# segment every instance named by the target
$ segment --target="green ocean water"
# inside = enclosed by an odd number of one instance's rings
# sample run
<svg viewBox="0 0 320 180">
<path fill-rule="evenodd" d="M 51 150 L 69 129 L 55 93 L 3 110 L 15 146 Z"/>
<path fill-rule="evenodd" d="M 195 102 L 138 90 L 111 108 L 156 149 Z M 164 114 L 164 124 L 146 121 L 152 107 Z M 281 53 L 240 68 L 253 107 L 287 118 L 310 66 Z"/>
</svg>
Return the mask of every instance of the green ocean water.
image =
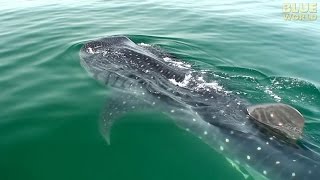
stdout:
<svg viewBox="0 0 320 180">
<path fill-rule="evenodd" d="M 214 72 L 216 80 L 227 89 L 253 103 L 274 102 L 281 102 L 289 104 L 300 110 L 306 119 L 305 130 L 306 138 L 316 146 L 320 148 L 320 20 L 311 22 L 298 22 L 284 21 L 282 15 L 282 1 L 244 1 L 236 0 L 226 1 L 168 1 L 129 1 L 125 2 L 113 0 L 76 1 L 70 0 L 58 2 L 42 1 L 13 0 L 0 2 L 0 89 L 0 180 L 100 179 L 111 180 L 134 179 L 144 180 L 181 179 L 187 180 L 202 179 L 244 179 L 243 175 L 228 162 L 225 157 L 212 149 L 196 137 L 178 128 L 169 117 L 164 116 L 157 112 L 139 112 L 127 115 L 118 120 L 112 129 L 110 146 L 105 142 L 98 129 L 98 120 L 106 102 L 107 88 L 92 79 L 80 65 L 79 50 L 84 43 L 90 40 L 111 35 L 126 35 L 138 43 L 155 44 L 191 64 L 196 69 Z"/>
</svg>

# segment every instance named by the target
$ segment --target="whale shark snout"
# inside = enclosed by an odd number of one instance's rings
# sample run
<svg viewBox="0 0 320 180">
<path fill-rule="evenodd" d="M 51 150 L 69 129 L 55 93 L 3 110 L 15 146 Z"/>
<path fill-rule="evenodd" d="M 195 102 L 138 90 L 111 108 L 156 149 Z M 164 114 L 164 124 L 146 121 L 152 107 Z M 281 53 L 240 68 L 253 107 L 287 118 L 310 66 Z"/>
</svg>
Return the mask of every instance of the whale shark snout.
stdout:
<svg viewBox="0 0 320 180">
<path fill-rule="evenodd" d="M 121 36 L 117 36 L 115 37 L 109 37 L 100 39 L 86 43 L 81 49 L 80 52 L 80 56 L 84 64 L 91 67 L 91 66 L 97 69 L 98 67 L 103 66 L 101 67 L 106 68 L 109 70 L 115 70 L 124 66 L 129 63 L 120 62 L 119 59 L 125 55 L 123 48 L 126 46 L 130 47 L 131 39 L 130 41 L 127 37 Z"/>
<path fill-rule="evenodd" d="M 119 48 L 126 44 L 129 46 L 132 45 L 133 42 L 131 40 L 124 36 L 110 36 L 112 37 L 108 37 L 92 41 L 89 42 L 85 44 L 82 50 L 89 54 L 93 54 L 101 52 L 116 50 L 118 49 L 115 47 L 119 46 Z"/>
</svg>

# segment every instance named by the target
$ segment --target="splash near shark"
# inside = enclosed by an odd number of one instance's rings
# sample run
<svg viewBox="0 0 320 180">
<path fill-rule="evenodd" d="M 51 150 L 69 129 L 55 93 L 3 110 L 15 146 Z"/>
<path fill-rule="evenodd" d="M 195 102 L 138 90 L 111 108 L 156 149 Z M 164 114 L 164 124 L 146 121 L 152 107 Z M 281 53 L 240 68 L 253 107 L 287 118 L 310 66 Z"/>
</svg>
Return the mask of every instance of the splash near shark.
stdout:
<svg viewBox="0 0 320 180">
<path fill-rule="evenodd" d="M 188 64 L 171 55 L 159 48 L 144 44 L 137 44 L 124 36 L 111 36 L 86 43 L 80 50 L 81 65 L 96 79 L 112 89 L 113 93 L 109 100 L 106 109 L 100 122 L 101 133 L 109 143 L 110 129 L 115 120 L 125 113 L 152 109 L 170 116 L 178 126 L 196 135 L 215 150 L 221 153 L 231 162 L 244 168 L 253 176 L 272 180 L 295 179 L 303 180 L 316 179 L 320 178 L 320 154 L 304 146 L 298 142 L 303 132 L 304 121 L 302 115 L 292 107 L 284 104 L 270 104 L 252 105 L 244 99 L 231 93 L 214 81 L 208 81 L 201 72 L 196 71 Z"/>
</svg>

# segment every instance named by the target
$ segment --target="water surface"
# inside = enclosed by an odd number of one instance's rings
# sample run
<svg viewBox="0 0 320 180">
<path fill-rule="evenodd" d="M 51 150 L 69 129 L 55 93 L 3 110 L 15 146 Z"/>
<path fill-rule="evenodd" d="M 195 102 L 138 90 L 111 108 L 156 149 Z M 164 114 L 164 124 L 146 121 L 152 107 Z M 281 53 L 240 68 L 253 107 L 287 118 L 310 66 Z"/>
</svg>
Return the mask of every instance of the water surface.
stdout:
<svg viewBox="0 0 320 180">
<path fill-rule="evenodd" d="M 281 102 L 293 105 L 301 111 L 306 119 L 305 134 L 315 146 L 320 146 L 320 80 L 320 26 L 319 22 L 294 22 L 284 21 L 282 15 L 282 1 L 243 1 L 237 0 L 212 2 L 208 0 L 199 2 L 194 0 L 182 1 L 132 1 L 128 2 L 95 0 L 82 2 L 70 0 L 61 2 L 15 0 L 7 2 L 0 2 L 0 46 L 0 85 L 1 89 L 0 102 L 0 179 L 40 179 L 146 179 L 243 179 L 243 175 L 229 164 L 224 157 L 190 134 L 176 127 L 170 119 L 157 113 L 138 113 L 130 114 L 120 119 L 113 128 L 110 147 L 105 142 L 98 130 L 98 120 L 104 106 L 107 89 L 89 77 L 79 62 L 79 49 L 86 41 L 105 36 L 120 34 L 127 35 L 136 42 L 158 45 L 182 59 L 190 63 L 197 69 L 215 72 L 220 83 L 228 89 L 246 98 L 253 103 L 270 102 Z"/>
</svg>

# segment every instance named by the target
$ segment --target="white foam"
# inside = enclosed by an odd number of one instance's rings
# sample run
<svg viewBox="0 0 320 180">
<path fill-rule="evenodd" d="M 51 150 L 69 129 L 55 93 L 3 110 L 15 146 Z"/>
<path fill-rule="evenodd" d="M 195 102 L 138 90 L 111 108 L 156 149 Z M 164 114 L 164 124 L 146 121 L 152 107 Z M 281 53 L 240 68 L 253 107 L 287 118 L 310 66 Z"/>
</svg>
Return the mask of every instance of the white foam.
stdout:
<svg viewBox="0 0 320 180">
<path fill-rule="evenodd" d="M 148 46 L 146 47 L 152 46 L 150 44 L 141 43 L 138 45 L 144 46 Z"/>
<path fill-rule="evenodd" d="M 176 80 L 174 79 L 169 79 L 169 81 L 175 85 L 182 87 L 186 87 L 189 83 L 191 79 L 192 75 L 191 74 L 187 74 L 184 79 L 184 80 L 180 82 L 176 82 Z"/>
<path fill-rule="evenodd" d="M 206 91 L 210 91 L 214 89 L 214 90 L 218 91 L 222 91 L 223 89 L 223 87 L 216 82 L 214 81 L 210 82 L 206 82 L 203 78 L 203 77 L 199 76 L 201 77 L 197 77 L 196 83 L 198 84 L 192 89 L 197 91 L 205 89 Z M 191 81 L 195 81 L 195 80 L 190 73 L 186 75 L 183 81 L 179 82 L 178 82 L 174 79 L 169 79 L 169 81 L 175 85 L 179 86 L 180 87 L 186 87 L 190 82 Z M 228 93 L 227 91 L 226 93 Z"/>
<path fill-rule="evenodd" d="M 272 97 L 278 102 L 282 101 L 281 100 L 281 97 L 280 97 L 277 95 L 271 90 L 267 87 L 266 87 L 264 91 L 264 92 L 268 94 Z"/>
<path fill-rule="evenodd" d="M 208 83 L 207 82 L 199 84 L 196 88 L 196 90 L 203 89 L 207 89 L 205 90 L 210 91 L 210 89 L 214 89 L 220 91 L 224 88 L 221 86 L 216 82 L 212 82 Z"/>
<path fill-rule="evenodd" d="M 172 64 L 173 66 L 184 69 L 190 69 L 191 67 L 191 65 L 186 63 L 172 60 L 170 57 L 165 57 L 162 59 L 166 62 L 168 62 Z"/>
<path fill-rule="evenodd" d="M 212 90 L 212 89 L 220 91 L 224 88 L 221 86 L 216 82 L 215 81 L 211 82 L 206 82 L 203 78 L 202 76 L 201 76 L 197 78 L 198 82 L 198 84 L 195 88 L 195 90 L 206 89 L 208 91 Z"/>
</svg>

